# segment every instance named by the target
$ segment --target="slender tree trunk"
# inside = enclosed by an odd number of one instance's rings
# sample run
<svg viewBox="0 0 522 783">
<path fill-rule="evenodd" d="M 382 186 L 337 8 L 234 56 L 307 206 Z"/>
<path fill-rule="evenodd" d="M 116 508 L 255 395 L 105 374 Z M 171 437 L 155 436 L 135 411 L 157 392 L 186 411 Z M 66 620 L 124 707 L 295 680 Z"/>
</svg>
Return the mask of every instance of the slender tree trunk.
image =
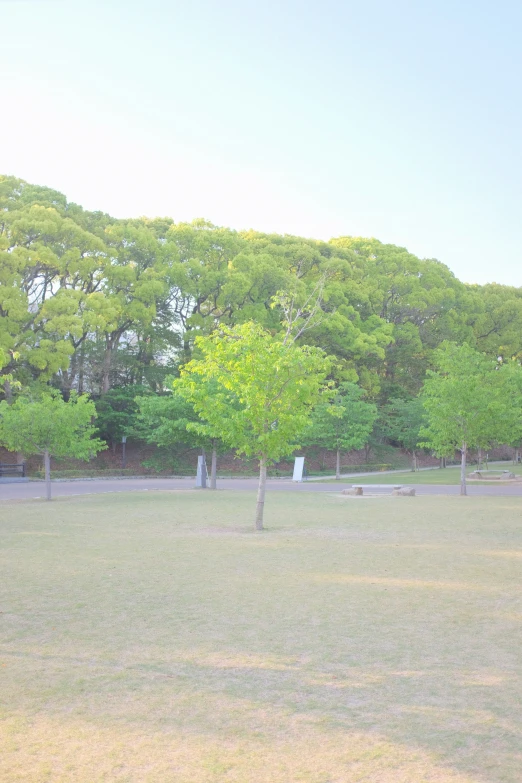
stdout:
<svg viewBox="0 0 522 783">
<path fill-rule="evenodd" d="M 259 461 L 259 466 L 260 470 L 259 475 L 259 481 L 257 499 L 255 526 L 258 531 L 263 530 L 263 524 L 264 506 L 266 486 L 267 470 L 266 457 L 262 456 Z"/>
<path fill-rule="evenodd" d="M 7 403 L 10 405 L 14 402 L 12 388 L 10 383 L 7 379 L 4 383 L 4 392 Z M 20 451 L 15 452 L 16 456 L 16 463 L 19 464 L 24 462 L 24 454 Z"/>
<path fill-rule="evenodd" d="M 460 494 L 462 496 L 467 496 L 466 475 L 466 468 L 467 448 L 467 444 L 463 442 L 461 449 L 461 471 Z"/>
<path fill-rule="evenodd" d="M 118 346 L 121 338 L 129 324 L 128 323 L 106 337 L 106 346 L 102 368 L 102 376 L 101 393 L 102 395 L 106 393 L 110 390 L 110 373 L 111 369 L 113 352 Z"/>
<path fill-rule="evenodd" d="M 44 450 L 44 468 L 46 487 L 46 497 L 47 501 L 51 501 L 51 483 L 50 460 L 50 455 L 48 450 Z"/>
<path fill-rule="evenodd" d="M 417 461 L 417 457 L 416 452 L 414 449 L 412 452 L 412 472 L 417 472 L 418 468 Z"/>
<path fill-rule="evenodd" d="M 78 378 L 78 393 L 83 395 L 84 383 L 84 375 L 85 353 L 85 341 L 82 342 L 80 349 L 79 361 Z"/>
<path fill-rule="evenodd" d="M 477 457 L 478 467 L 479 471 L 482 466 L 482 450 L 483 449 L 479 448 Z"/>
<path fill-rule="evenodd" d="M 110 373 L 112 358 L 113 345 L 111 340 L 107 340 L 102 369 L 102 375 L 101 394 L 103 395 L 107 393 L 110 389 Z"/>
<path fill-rule="evenodd" d="M 217 452 L 215 442 L 213 442 L 212 447 L 211 468 L 210 489 L 215 491 L 216 487 L 217 460 Z"/>
<path fill-rule="evenodd" d="M 340 480 L 341 476 L 340 471 L 340 450 L 341 449 L 337 448 L 336 455 L 336 474 L 335 476 L 336 480 Z"/>
<path fill-rule="evenodd" d="M 441 457 L 440 460 L 440 469 L 446 468 L 446 459 L 445 457 Z"/>
<path fill-rule="evenodd" d="M 62 378 L 61 389 L 63 398 L 65 402 L 68 402 L 70 398 L 71 392 L 77 372 L 77 352 L 75 351 L 71 358 L 68 370 L 62 372 Z"/>
</svg>

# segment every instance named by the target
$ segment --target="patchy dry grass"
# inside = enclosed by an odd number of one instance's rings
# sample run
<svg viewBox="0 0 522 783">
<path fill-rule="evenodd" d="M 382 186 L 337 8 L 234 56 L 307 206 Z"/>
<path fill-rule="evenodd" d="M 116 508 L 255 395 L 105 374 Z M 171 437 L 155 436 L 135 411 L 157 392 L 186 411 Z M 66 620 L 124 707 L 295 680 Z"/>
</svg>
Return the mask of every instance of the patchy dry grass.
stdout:
<svg viewBox="0 0 522 783">
<path fill-rule="evenodd" d="M 6 783 L 113 783 L 423 783 L 519 783 L 522 778 L 521 676 L 522 640 L 522 498 L 380 498 L 371 503 L 341 503 L 334 495 L 277 492 L 268 497 L 266 534 L 252 533 L 253 495 L 246 492 L 191 493 L 149 492 L 58 499 L 50 505 L 40 501 L 5 503 L 0 511 L 2 581 L 0 667 L 0 780 Z"/>
</svg>

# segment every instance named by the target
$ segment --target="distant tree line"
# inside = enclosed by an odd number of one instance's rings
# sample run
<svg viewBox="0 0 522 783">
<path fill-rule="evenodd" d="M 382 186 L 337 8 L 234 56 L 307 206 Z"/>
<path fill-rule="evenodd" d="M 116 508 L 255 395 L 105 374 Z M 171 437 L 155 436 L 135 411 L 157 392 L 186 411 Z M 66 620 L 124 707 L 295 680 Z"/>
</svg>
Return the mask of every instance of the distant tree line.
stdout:
<svg viewBox="0 0 522 783">
<path fill-rule="evenodd" d="M 445 407 L 435 401 L 445 387 L 435 381 L 479 362 L 482 374 L 465 405 L 480 408 L 485 369 L 508 381 L 484 419 L 498 418 L 505 400 L 518 411 L 517 374 L 522 353 L 522 289 L 495 284 L 469 285 L 460 282 L 444 264 L 434 259 L 420 259 L 402 248 L 372 239 L 340 237 L 324 242 L 294 236 L 235 231 L 200 220 L 179 224 L 168 218 L 115 219 L 105 213 L 86 211 L 55 190 L 0 175 L 0 395 L 9 407 L 21 396 L 35 400 L 53 390 L 65 404 L 88 395 L 95 405 L 98 438 L 113 443 L 126 434 L 167 447 L 189 442 L 211 448 L 214 454 L 226 447 L 259 459 L 263 468 L 298 445 L 316 445 L 335 450 L 339 475 L 341 451 L 364 446 L 374 437 L 401 446 L 411 454 L 414 468 L 419 447 L 440 453 L 518 440 L 518 423 L 476 437 L 461 430 L 458 443 L 436 430 L 435 418 Z M 258 403 L 266 414 L 265 419 L 247 420 Z M 248 365 L 258 387 L 247 387 Z M 274 376 L 287 377 L 278 393 Z M 290 391 L 297 402 L 292 414 Z M 448 429 L 459 431 L 456 418 Z M 229 388 L 222 367 L 228 366 Z"/>
</svg>

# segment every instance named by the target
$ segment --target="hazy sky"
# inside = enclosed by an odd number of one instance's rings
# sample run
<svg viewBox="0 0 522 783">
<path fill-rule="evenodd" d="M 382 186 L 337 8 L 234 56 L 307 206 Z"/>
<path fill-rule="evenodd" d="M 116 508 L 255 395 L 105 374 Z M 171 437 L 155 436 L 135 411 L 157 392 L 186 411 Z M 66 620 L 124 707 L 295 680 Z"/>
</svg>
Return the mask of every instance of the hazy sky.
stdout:
<svg viewBox="0 0 522 783">
<path fill-rule="evenodd" d="M 101 209 L 117 216 L 168 215 L 179 221 L 205 216 L 216 224 L 324 238 L 345 234 L 369 236 L 404 246 L 422 257 L 437 257 L 465 281 L 522 284 L 521 222 L 522 202 L 522 59 L 520 42 L 522 3 L 442 0 L 275 1 L 223 0 L 0 0 L 0 171 L 56 188 L 88 209 Z"/>
</svg>

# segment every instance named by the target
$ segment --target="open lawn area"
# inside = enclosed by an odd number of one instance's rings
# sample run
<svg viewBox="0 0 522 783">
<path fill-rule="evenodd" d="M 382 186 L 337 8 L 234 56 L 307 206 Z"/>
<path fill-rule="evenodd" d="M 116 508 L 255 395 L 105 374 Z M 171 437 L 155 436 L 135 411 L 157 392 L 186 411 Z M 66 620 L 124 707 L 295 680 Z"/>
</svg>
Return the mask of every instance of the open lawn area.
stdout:
<svg viewBox="0 0 522 783">
<path fill-rule="evenodd" d="M 144 783 L 518 783 L 522 780 L 522 498 L 399 497 L 357 498 L 326 494 L 278 492 L 267 495 L 266 532 L 253 533 L 255 496 L 249 492 L 158 491 L 61 498 L 50 503 L 42 501 L 5 502 L 1 509 L 0 780 L 9 783 L 96 783 L 100 781 Z"/>
</svg>

